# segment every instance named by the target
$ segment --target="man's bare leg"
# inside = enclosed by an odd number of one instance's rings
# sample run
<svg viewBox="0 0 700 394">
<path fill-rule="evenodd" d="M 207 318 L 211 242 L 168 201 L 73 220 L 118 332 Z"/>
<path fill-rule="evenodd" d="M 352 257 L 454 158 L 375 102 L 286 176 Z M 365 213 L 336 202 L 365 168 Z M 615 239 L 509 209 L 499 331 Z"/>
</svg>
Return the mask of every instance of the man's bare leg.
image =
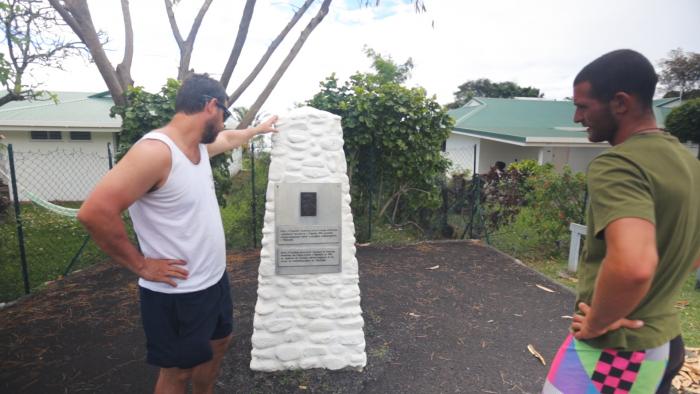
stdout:
<svg viewBox="0 0 700 394">
<path fill-rule="evenodd" d="M 232 337 L 230 334 L 228 337 L 210 341 L 213 354 L 212 360 L 194 367 L 192 371 L 193 394 L 212 394 L 221 363 L 230 343 Z"/>
<path fill-rule="evenodd" d="M 184 394 L 187 388 L 187 384 L 191 378 L 193 373 L 193 369 L 183 369 L 175 367 L 173 368 L 161 368 L 154 392 L 157 394 Z"/>
</svg>

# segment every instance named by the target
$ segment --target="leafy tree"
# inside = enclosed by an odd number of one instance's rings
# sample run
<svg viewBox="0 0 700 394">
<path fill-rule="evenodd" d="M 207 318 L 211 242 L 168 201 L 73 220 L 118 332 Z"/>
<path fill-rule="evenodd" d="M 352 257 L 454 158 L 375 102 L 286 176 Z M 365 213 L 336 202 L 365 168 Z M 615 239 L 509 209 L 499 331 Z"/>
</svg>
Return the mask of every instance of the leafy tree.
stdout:
<svg viewBox="0 0 700 394">
<path fill-rule="evenodd" d="M 333 74 L 321 83 L 321 91 L 308 101 L 309 105 L 341 116 L 345 142 L 344 146 L 348 163 L 348 172 L 351 182 L 353 208 L 357 216 L 364 216 L 370 204 L 377 209 L 378 215 L 395 225 L 413 224 L 424 230 L 431 225 L 431 214 L 440 203 L 439 183 L 444 177 L 450 162 L 440 153 L 441 146 L 449 134 L 453 121 L 434 99 L 427 96 L 424 88 L 408 88 L 402 85 L 413 66 L 410 60 L 400 65 L 370 49 L 365 49 L 366 55 L 372 59 L 374 72 L 366 73 L 355 73 L 342 86 Z"/>
<path fill-rule="evenodd" d="M 665 125 L 669 132 L 678 137 L 680 141 L 685 142 L 689 141 L 700 145 L 700 98 L 688 101 L 672 110 L 665 120 Z M 700 148 L 698 154 L 698 159 L 700 159 Z"/>
<path fill-rule="evenodd" d="M 660 76 L 660 81 L 668 91 L 676 89 L 679 91 L 679 97 L 684 98 L 684 93 L 694 89 L 700 89 L 700 54 L 692 52 L 685 52 L 680 48 L 668 52 L 670 57 L 660 60 L 659 65 L 662 69 Z"/>
<path fill-rule="evenodd" d="M 3 86 L 5 91 L 0 98 L 0 106 L 12 101 L 17 101 L 29 99 L 52 98 L 50 94 L 40 89 L 38 84 L 31 84 L 26 81 L 25 77 L 33 67 L 48 67 L 61 68 L 62 61 L 67 57 L 81 52 L 82 46 L 79 42 L 72 42 L 65 39 L 61 33 L 61 25 L 60 20 L 53 9 L 42 0 L 11 0 L 9 1 L 0 1 L 0 25 L 2 29 L 2 37 L 3 53 L 0 53 L 0 82 Z"/>
<path fill-rule="evenodd" d="M 452 109 L 461 107 L 474 97 L 508 98 L 519 97 L 542 97 L 544 96 L 539 89 L 532 87 L 522 87 L 513 82 L 493 82 L 489 79 L 482 78 L 468 81 L 458 87 L 458 91 L 454 93 L 455 101 L 446 106 Z"/>
</svg>

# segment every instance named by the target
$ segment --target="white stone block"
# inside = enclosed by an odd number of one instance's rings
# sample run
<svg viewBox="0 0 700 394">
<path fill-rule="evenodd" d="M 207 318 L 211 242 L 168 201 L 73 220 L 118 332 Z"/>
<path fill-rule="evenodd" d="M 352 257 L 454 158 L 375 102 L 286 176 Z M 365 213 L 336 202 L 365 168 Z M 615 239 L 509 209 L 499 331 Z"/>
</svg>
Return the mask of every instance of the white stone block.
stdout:
<svg viewBox="0 0 700 394">
<path fill-rule="evenodd" d="M 279 360 L 284 361 L 288 361 L 297 359 L 301 357 L 302 352 L 302 348 L 295 344 L 284 344 L 286 345 L 281 345 L 276 348 L 276 355 Z"/>
<path fill-rule="evenodd" d="M 348 361 L 350 360 L 347 360 L 341 357 L 327 356 L 322 359 L 323 363 L 326 367 L 327 368 L 331 370 L 339 370 L 343 368 L 348 366 Z"/>
<path fill-rule="evenodd" d="M 327 354 L 328 354 L 328 350 L 326 347 L 318 346 L 308 346 L 310 347 L 306 347 L 303 351 L 303 356 L 307 358 L 310 357 L 314 357 L 323 356 Z"/>
<path fill-rule="evenodd" d="M 265 349 L 278 345 L 284 342 L 284 338 L 278 335 L 262 334 L 256 334 L 258 335 L 253 335 L 252 340 L 253 349 L 254 348 L 258 350 Z"/>
<path fill-rule="evenodd" d="M 316 319 L 311 322 L 308 326 L 308 330 L 312 332 L 324 332 L 333 330 L 336 327 L 334 321 L 327 319 Z"/>
<path fill-rule="evenodd" d="M 290 319 L 275 319 L 267 322 L 262 325 L 268 331 L 272 333 L 282 332 L 294 326 L 294 320 Z"/>
</svg>

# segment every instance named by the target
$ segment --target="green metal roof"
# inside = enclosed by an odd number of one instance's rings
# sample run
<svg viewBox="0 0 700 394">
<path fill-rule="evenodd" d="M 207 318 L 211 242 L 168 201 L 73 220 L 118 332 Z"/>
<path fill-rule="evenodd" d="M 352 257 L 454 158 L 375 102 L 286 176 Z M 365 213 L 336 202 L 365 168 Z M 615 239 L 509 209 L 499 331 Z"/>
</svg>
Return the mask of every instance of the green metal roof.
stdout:
<svg viewBox="0 0 700 394">
<path fill-rule="evenodd" d="M 110 95 L 104 93 L 84 92 L 54 92 L 57 96 L 57 103 L 52 100 L 14 101 L 0 107 L 0 127 L 7 129 L 13 127 L 29 128 L 33 126 L 67 128 L 72 127 L 94 128 L 98 131 L 103 128 L 107 131 L 118 131 L 121 125 L 120 117 L 113 118 L 109 116 L 110 108 L 114 105 Z"/>
<path fill-rule="evenodd" d="M 455 120 L 454 132 L 461 133 L 467 133 L 521 143 L 535 142 L 539 143 L 560 142 L 567 140 L 585 143 L 587 137 L 582 126 L 573 122 L 573 116 L 575 108 L 570 100 L 557 101 L 551 100 L 531 99 L 475 98 L 463 107 L 448 112 Z M 660 126 L 671 109 L 664 106 L 678 99 L 662 99 L 654 101 L 654 111 Z"/>
</svg>

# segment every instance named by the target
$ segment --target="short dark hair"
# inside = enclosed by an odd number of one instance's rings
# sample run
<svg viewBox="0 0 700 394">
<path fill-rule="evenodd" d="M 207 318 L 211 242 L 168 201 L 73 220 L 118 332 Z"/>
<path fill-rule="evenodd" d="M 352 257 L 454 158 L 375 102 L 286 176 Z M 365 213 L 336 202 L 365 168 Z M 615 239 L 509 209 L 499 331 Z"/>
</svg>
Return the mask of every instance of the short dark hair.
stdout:
<svg viewBox="0 0 700 394">
<path fill-rule="evenodd" d="M 648 108 L 652 106 L 653 98 L 658 78 L 653 66 L 646 57 L 635 51 L 628 49 L 619 49 L 603 55 L 587 65 L 579 72 L 574 81 L 574 85 L 587 81 L 591 84 L 591 95 L 598 100 L 609 101 L 619 92 L 624 92 L 638 97 L 642 103 Z"/>
<path fill-rule="evenodd" d="M 504 171 L 506 167 L 506 163 L 502 161 L 496 161 L 495 163 L 495 167 L 500 170 L 503 171 Z"/>
<path fill-rule="evenodd" d="M 204 96 L 216 98 L 222 105 L 226 105 L 227 96 L 224 87 L 220 82 L 213 79 L 206 74 L 191 74 L 182 84 L 176 96 L 175 105 L 176 114 L 180 112 L 187 114 L 192 114 L 202 111 L 205 105 L 209 101 Z"/>
</svg>

